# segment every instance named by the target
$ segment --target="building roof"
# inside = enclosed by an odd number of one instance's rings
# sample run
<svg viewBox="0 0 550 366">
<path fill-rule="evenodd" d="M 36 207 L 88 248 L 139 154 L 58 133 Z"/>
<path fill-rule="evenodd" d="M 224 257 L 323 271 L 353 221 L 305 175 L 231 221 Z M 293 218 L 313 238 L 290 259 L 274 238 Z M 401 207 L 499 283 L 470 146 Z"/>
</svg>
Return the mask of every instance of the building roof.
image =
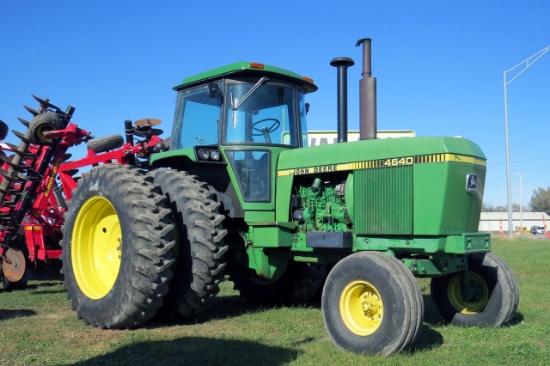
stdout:
<svg viewBox="0 0 550 366">
<path fill-rule="evenodd" d="M 550 216 L 544 212 L 522 212 L 524 213 L 516 212 L 512 212 L 512 220 L 519 220 L 521 219 L 525 221 L 537 221 L 542 220 L 543 215 L 550 224 Z M 501 219 L 503 220 L 508 220 L 508 212 L 481 212 L 480 221 L 497 221 Z"/>
</svg>

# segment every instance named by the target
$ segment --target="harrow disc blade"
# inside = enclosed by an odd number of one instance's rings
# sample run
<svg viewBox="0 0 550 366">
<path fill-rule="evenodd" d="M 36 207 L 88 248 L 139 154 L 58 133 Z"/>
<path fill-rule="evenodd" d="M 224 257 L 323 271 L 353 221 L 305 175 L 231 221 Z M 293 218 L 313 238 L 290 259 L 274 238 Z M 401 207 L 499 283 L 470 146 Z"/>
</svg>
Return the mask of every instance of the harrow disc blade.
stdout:
<svg viewBox="0 0 550 366">
<path fill-rule="evenodd" d="M 30 126 L 30 122 L 21 118 L 18 118 L 18 119 L 24 126 L 28 127 Z"/>
<path fill-rule="evenodd" d="M 32 108 L 27 106 L 23 106 L 24 108 L 34 116 L 38 116 L 36 115 L 40 114 L 40 112 Z"/>
<path fill-rule="evenodd" d="M 160 124 L 161 122 L 161 120 L 159 119 L 149 118 L 145 118 L 143 119 L 137 120 L 134 122 L 134 126 L 138 127 L 142 127 L 155 126 Z"/>
<path fill-rule="evenodd" d="M 26 137 L 23 133 L 16 131 L 12 130 L 13 135 L 14 134 L 24 142 L 27 144 L 31 144 L 33 142 L 31 141 L 30 141 L 28 137 Z"/>
<path fill-rule="evenodd" d="M 22 151 L 21 151 L 18 146 L 15 145 L 8 142 L 5 142 L 5 144 L 12 150 L 10 151 L 22 157 L 33 158 L 39 157 L 37 156 L 39 155 L 28 152 Z"/>
<path fill-rule="evenodd" d="M 5 251 L 4 256 L 5 257 L 2 263 L 2 269 L 4 276 L 8 281 L 12 282 L 16 282 L 22 279 L 25 273 L 26 267 L 26 262 L 24 254 L 19 250 L 10 248 Z"/>
<path fill-rule="evenodd" d="M 20 172 L 25 172 L 31 168 L 33 167 L 21 164 L 17 164 L 13 163 L 12 159 L 14 155 L 12 156 L 10 156 L 0 155 L 0 160 L 4 161 L 7 164 L 14 170 Z"/>
<path fill-rule="evenodd" d="M 49 104 L 49 99 L 43 99 L 38 97 L 33 94 L 30 95 L 35 99 L 35 100 L 39 102 L 40 105 L 44 108 L 48 108 L 56 110 L 60 110 L 60 108 L 50 103 Z"/>
</svg>

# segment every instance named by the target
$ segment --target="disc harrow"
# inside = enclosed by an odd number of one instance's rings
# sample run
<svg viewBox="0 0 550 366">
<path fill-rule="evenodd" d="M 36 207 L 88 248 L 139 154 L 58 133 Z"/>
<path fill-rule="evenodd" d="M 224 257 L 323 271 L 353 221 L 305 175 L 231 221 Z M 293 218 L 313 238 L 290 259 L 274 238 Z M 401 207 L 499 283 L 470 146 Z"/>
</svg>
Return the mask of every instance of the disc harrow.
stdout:
<svg viewBox="0 0 550 366">
<path fill-rule="evenodd" d="M 126 141 L 119 134 L 95 140 L 90 132 L 80 128 L 71 121 L 75 108 L 70 105 L 64 110 L 44 99 L 31 95 L 38 103 L 38 109 L 23 106 L 33 117 L 30 121 L 18 117 L 19 122 L 26 128 L 26 132 L 11 131 L 19 140 L 19 144 L 0 142 L 0 276 L 6 289 L 10 284 L 28 281 L 38 264 L 51 262 L 59 259 L 62 250 L 59 244 L 63 222 L 63 215 L 67 210 L 67 201 L 71 199 L 71 192 L 78 184 L 78 172 L 82 167 L 113 163 L 142 166 L 148 164 L 146 159 L 151 152 L 163 147 L 162 141 L 157 135 L 163 131 L 139 124 L 132 126 L 131 121 L 125 121 Z M 70 161 L 71 154 L 67 152 L 70 148 L 81 143 L 88 143 L 88 154 L 79 160 Z M 7 136 L 9 129 L 6 123 L 0 121 L 0 140 Z M 118 141 L 116 145 L 106 145 L 106 141 Z M 134 135 L 144 139 L 137 142 Z"/>
</svg>

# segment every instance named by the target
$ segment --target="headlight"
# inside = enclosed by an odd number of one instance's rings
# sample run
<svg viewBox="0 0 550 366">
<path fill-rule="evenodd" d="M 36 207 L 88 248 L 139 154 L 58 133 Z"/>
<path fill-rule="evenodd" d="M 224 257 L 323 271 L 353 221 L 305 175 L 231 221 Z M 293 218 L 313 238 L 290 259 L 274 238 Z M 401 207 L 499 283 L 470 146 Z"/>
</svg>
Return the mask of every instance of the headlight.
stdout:
<svg viewBox="0 0 550 366">
<path fill-rule="evenodd" d="M 218 149 L 210 149 L 209 151 L 209 155 L 210 159 L 215 160 L 213 161 L 218 161 L 220 158 L 220 153 Z"/>
<path fill-rule="evenodd" d="M 198 156 L 200 160 L 207 160 L 209 157 L 209 150 L 206 148 L 199 148 L 197 152 Z"/>
</svg>

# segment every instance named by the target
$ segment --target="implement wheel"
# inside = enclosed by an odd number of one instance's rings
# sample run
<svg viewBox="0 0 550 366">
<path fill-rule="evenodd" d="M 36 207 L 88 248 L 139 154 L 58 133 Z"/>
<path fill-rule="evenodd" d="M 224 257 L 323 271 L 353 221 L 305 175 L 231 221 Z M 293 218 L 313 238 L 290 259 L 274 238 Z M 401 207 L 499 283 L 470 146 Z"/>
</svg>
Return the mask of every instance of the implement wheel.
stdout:
<svg viewBox="0 0 550 366">
<path fill-rule="evenodd" d="M 13 290 L 25 290 L 27 286 L 27 281 L 26 279 L 20 279 L 15 282 L 12 282 L 5 277 L 4 274 L 2 264 L 2 259 L 0 259 L 0 281 L 2 284 L 3 289 L 8 292 L 12 291 Z M 4 266 L 10 266 L 12 265 L 8 265 L 4 264 Z M 14 249 L 8 249 L 8 251 L 12 250 Z M 23 278 L 27 276 L 23 275 Z M 13 266 L 13 261 L 12 264 Z"/>
<path fill-rule="evenodd" d="M 510 320 L 515 313 L 519 302 L 519 289 L 516 278 L 509 266 L 500 258 L 492 253 L 478 254 L 468 256 L 468 276 L 469 288 L 464 292 L 462 274 L 458 273 L 431 279 L 431 297 L 440 315 L 448 322 L 454 325 L 465 326 L 476 326 L 497 327 Z"/>
<path fill-rule="evenodd" d="M 412 346 L 422 325 L 423 311 L 423 301 L 419 287 L 411 272 L 398 260 L 386 254 L 374 252 L 359 252 L 351 255 L 337 263 L 329 274 L 325 283 L 322 296 L 322 311 L 327 331 L 334 344 L 340 349 L 363 354 L 373 354 L 386 356 Z"/>
<path fill-rule="evenodd" d="M 122 136 L 117 134 L 106 136 L 88 141 L 86 145 L 88 150 L 94 150 L 95 153 L 100 153 L 105 152 L 111 150 L 117 149 L 123 146 L 124 140 Z"/>
<path fill-rule="evenodd" d="M 48 111 L 46 113 L 40 114 L 35 116 L 31 121 L 29 127 L 29 134 L 32 141 L 37 144 L 46 145 L 50 145 L 54 142 L 53 138 L 47 136 L 46 132 L 50 132 L 64 128 L 64 123 L 60 116 L 54 112 Z"/>
<path fill-rule="evenodd" d="M 155 315 L 162 302 L 172 276 L 171 267 L 174 261 L 172 252 L 174 245 L 171 214 L 163 196 L 157 192 L 138 169 L 128 166 L 110 164 L 96 167 L 83 176 L 70 201 L 63 228 L 62 254 L 64 281 L 73 308 L 86 323 L 102 328 L 133 328 L 139 326 Z"/>
<path fill-rule="evenodd" d="M 25 290 L 27 286 L 27 281 L 33 277 L 35 271 L 35 267 L 34 263 L 30 262 L 27 255 L 27 252 L 16 248 L 9 248 L 4 253 L 4 261 L 0 258 L 0 279 L 4 290 L 9 292 L 13 290 Z"/>
<path fill-rule="evenodd" d="M 0 120 L 0 141 L 4 140 L 7 136 L 9 132 L 9 128 L 7 124 Z"/>
<path fill-rule="evenodd" d="M 184 172 L 171 170 L 158 170 L 149 173 L 149 177 L 166 197 L 171 208 L 174 221 L 176 225 L 177 250 L 175 274 L 163 307 L 159 312 L 160 316 L 166 319 L 194 318 L 208 307 L 219 290 L 219 284 L 223 279 L 223 270 L 226 266 L 225 254 L 228 248 L 223 240 L 228 231 L 222 228 L 222 223 L 225 217 L 219 213 L 220 203 L 216 202 L 214 195 L 205 183 Z"/>
</svg>

